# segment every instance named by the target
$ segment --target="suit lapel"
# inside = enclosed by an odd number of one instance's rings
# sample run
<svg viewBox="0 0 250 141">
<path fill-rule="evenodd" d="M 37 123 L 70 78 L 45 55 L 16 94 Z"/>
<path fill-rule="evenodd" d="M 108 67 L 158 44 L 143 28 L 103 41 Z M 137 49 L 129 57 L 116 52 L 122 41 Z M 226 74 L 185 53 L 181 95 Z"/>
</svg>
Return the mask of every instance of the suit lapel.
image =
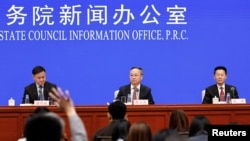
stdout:
<svg viewBox="0 0 250 141">
<path fill-rule="evenodd" d="M 44 96 L 45 100 L 47 100 L 48 94 L 50 90 L 50 88 L 47 82 L 45 82 L 44 85 Z"/>
<path fill-rule="evenodd" d="M 227 93 L 230 93 L 231 96 L 231 87 L 225 84 L 225 100 L 226 98 Z"/>
<path fill-rule="evenodd" d="M 131 89 L 131 85 L 130 84 L 126 87 L 126 91 L 125 95 L 128 96 L 126 95 L 131 94 L 132 96 Z"/>
<path fill-rule="evenodd" d="M 38 96 L 37 87 L 35 83 L 34 84 L 32 87 L 32 92 L 34 93 L 33 97 L 34 95 L 34 99 L 38 99 Z"/>
<path fill-rule="evenodd" d="M 143 99 L 143 95 L 145 92 L 145 88 L 141 83 L 139 95 L 139 99 Z"/>
<path fill-rule="evenodd" d="M 212 92 L 216 95 L 215 96 L 219 98 L 219 94 L 218 87 L 216 84 L 213 91 L 215 92 Z"/>
</svg>

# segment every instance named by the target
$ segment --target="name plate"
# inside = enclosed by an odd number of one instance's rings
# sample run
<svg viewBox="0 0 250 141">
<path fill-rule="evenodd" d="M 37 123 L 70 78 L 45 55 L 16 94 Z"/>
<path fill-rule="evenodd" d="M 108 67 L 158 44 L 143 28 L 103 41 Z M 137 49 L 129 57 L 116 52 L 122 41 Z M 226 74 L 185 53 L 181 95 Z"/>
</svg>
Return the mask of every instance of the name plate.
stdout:
<svg viewBox="0 0 250 141">
<path fill-rule="evenodd" d="M 148 100 L 134 100 L 134 103 L 132 104 L 137 105 L 148 105 Z"/>
<path fill-rule="evenodd" d="M 212 103 L 214 104 L 226 104 L 226 102 L 224 101 L 218 101 L 216 102 Z"/>
<path fill-rule="evenodd" d="M 127 102 L 127 103 L 124 104 L 126 105 L 132 105 L 132 103 L 131 102 Z"/>
<path fill-rule="evenodd" d="M 39 106 L 49 106 L 49 100 L 35 100 L 34 103 L 34 105 Z"/>
<path fill-rule="evenodd" d="M 33 104 L 31 103 L 28 103 L 24 104 L 20 104 L 20 106 L 33 106 Z"/>
<path fill-rule="evenodd" d="M 246 99 L 244 98 L 240 98 L 238 99 L 231 99 L 231 103 L 234 104 L 246 104 Z"/>
</svg>

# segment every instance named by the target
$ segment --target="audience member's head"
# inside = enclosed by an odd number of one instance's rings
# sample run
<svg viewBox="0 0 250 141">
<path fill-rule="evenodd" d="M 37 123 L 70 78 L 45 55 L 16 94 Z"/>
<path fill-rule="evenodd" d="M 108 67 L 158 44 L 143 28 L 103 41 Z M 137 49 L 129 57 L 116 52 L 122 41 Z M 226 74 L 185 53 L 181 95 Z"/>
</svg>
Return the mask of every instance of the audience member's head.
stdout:
<svg viewBox="0 0 250 141">
<path fill-rule="evenodd" d="M 198 132 L 204 132 L 202 131 L 208 132 L 208 127 L 210 124 L 209 120 L 204 116 L 202 115 L 199 115 L 195 116 L 192 120 L 190 127 L 189 133 L 189 137 L 195 136 Z"/>
<path fill-rule="evenodd" d="M 169 124 L 169 128 L 174 129 L 175 129 L 179 132 L 185 132 L 189 131 L 189 122 L 188 118 L 186 114 L 183 110 L 174 110 L 176 111 L 172 111 L 170 117 Z"/>
<path fill-rule="evenodd" d="M 27 118 L 24 128 L 24 137 L 26 137 L 26 140 L 29 141 L 59 141 L 63 138 L 64 126 L 64 122 L 62 118 L 61 118 L 56 114 L 52 112 L 43 112 L 45 113 L 41 113 L 35 114 L 29 118 Z"/>
<path fill-rule="evenodd" d="M 126 115 L 126 106 L 123 102 L 119 101 L 114 101 L 116 102 L 112 102 L 108 107 L 108 118 L 112 120 L 124 119 Z"/>
<path fill-rule="evenodd" d="M 171 128 L 167 129 L 163 129 L 157 132 L 153 137 L 153 141 L 183 141 L 183 137 L 179 134 L 177 130 L 173 129 L 169 129 Z"/>
<path fill-rule="evenodd" d="M 129 130 L 129 132 L 127 138 L 128 141 L 152 141 L 152 133 L 150 128 L 148 124 L 144 122 L 136 122 L 132 124 Z"/>
<path fill-rule="evenodd" d="M 126 140 L 128 132 L 129 132 L 130 124 L 127 120 L 123 119 L 119 119 L 121 120 L 115 120 L 114 123 L 112 135 L 112 141 L 117 141 L 118 139 L 122 140 Z"/>
<path fill-rule="evenodd" d="M 43 113 L 50 112 L 50 111 L 47 107 L 43 106 L 41 106 L 37 107 L 34 111 L 34 114 L 41 113 Z"/>
</svg>

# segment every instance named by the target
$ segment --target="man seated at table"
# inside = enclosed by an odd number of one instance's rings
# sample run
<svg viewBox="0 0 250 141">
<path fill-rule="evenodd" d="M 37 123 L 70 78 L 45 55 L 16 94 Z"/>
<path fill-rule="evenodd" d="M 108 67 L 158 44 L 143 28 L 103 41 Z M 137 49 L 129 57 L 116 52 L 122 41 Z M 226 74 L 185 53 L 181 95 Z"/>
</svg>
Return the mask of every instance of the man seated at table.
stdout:
<svg viewBox="0 0 250 141">
<path fill-rule="evenodd" d="M 47 81 L 46 80 L 46 71 L 44 67 L 40 66 L 35 66 L 32 70 L 32 74 L 33 80 L 36 82 L 29 84 L 29 85 L 25 87 L 23 96 L 22 101 L 22 103 L 26 103 L 25 102 L 26 95 L 29 95 L 29 103 L 34 103 L 34 100 L 48 100 L 49 94 L 50 93 L 52 88 L 56 88 L 57 86 L 54 84 Z"/>
<path fill-rule="evenodd" d="M 212 85 L 205 89 L 205 95 L 203 99 L 203 104 L 212 104 L 212 101 L 215 96 L 220 99 L 218 100 L 220 101 L 225 101 L 226 99 L 226 94 L 229 93 L 231 98 L 239 98 L 238 93 L 236 87 L 225 83 L 225 81 L 227 78 L 227 71 L 226 67 L 222 66 L 218 66 L 214 68 L 214 78 L 216 82 L 216 84 Z"/>
<path fill-rule="evenodd" d="M 131 102 L 133 102 L 133 100 L 144 99 L 146 100 L 147 99 L 149 104 L 154 104 L 154 102 L 153 97 L 151 92 L 151 88 L 145 85 L 141 84 L 141 80 L 143 79 L 143 71 L 141 67 L 132 67 L 130 70 L 130 75 L 129 73 L 130 80 L 130 84 L 125 85 L 119 88 L 119 92 L 116 98 L 117 100 L 121 100 L 121 97 L 124 96 L 128 99 L 128 94 L 132 95 L 131 96 Z"/>
</svg>

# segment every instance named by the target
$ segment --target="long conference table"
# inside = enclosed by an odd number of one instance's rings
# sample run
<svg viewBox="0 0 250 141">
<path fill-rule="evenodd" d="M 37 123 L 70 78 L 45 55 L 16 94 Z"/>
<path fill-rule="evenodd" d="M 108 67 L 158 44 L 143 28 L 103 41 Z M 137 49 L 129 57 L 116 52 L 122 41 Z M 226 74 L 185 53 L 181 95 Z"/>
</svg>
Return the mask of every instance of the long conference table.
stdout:
<svg viewBox="0 0 250 141">
<path fill-rule="evenodd" d="M 234 104 L 227 104 L 229 105 L 221 104 L 216 105 L 210 104 L 199 104 L 195 105 L 133 105 L 127 106 L 127 110 L 128 120 L 132 123 L 139 121 L 146 121 L 150 126 L 153 134 L 161 129 L 168 128 L 169 118 L 171 111 L 179 109 L 183 110 L 187 113 L 190 123 L 194 116 L 199 115 L 205 115 L 209 119 L 212 124 L 227 124 L 230 122 L 237 122 L 241 124 L 250 124 L 250 104 L 244 104 L 240 105 Z M 0 109 L 0 140 L 11 141 L 15 141 L 22 136 L 23 128 L 26 118 L 37 108 L 34 106 L 2 106 Z M 85 105 L 83 106 L 76 106 L 77 111 L 84 123 L 88 134 L 89 141 L 91 140 L 96 130 L 108 124 L 107 113 L 107 105 L 91 105 L 89 106 Z M 66 132 L 69 140 L 70 138 L 70 133 L 68 121 L 65 114 L 57 107 L 49 106 L 48 108 L 52 111 L 57 113 L 64 118 L 66 125 Z"/>
</svg>

